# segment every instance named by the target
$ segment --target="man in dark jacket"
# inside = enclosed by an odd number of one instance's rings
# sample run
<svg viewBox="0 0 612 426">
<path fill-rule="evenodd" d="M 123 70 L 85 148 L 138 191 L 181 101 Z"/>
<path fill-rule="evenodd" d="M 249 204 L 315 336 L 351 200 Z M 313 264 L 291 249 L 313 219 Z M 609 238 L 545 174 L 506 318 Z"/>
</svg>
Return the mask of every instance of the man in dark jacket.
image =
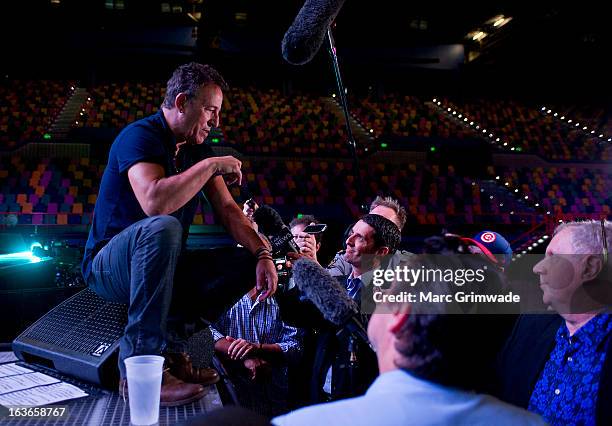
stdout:
<svg viewBox="0 0 612 426">
<path fill-rule="evenodd" d="M 545 258 L 534 266 L 534 272 L 540 276 L 540 287 L 543 292 L 543 302 L 557 314 L 524 315 L 518 321 L 500 357 L 499 367 L 500 385 L 500 397 L 508 402 L 524 407 L 543 416 L 550 424 L 612 424 L 612 358 L 610 354 L 612 346 L 612 317 L 607 313 L 611 304 L 610 267 L 607 247 L 611 245 L 612 225 L 609 221 L 568 222 L 558 227 L 546 251 Z"/>
</svg>

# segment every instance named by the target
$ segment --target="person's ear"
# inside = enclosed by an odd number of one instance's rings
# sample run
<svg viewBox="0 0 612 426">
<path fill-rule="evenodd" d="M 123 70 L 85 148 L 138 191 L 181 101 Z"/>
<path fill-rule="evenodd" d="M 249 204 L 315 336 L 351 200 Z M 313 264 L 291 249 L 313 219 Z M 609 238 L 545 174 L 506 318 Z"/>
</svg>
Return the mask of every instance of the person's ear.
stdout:
<svg viewBox="0 0 612 426">
<path fill-rule="evenodd" d="M 586 282 L 590 281 L 596 278 L 601 272 L 603 268 L 603 260 L 601 255 L 588 255 L 585 260 L 581 278 Z"/>
<path fill-rule="evenodd" d="M 320 248 L 321 244 L 320 242 L 317 242 L 315 250 L 318 252 Z"/>
<path fill-rule="evenodd" d="M 178 110 L 180 113 L 184 113 L 186 104 L 188 100 L 187 96 L 184 92 L 180 92 L 175 98 L 175 106 Z"/>
<path fill-rule="evenodd" d="M 393 313 L 387 315 L 392 315 L 389 321 L 389 331 L 394 334 L 398 333 L 407 322 L 411 314 L 412 306 L 410 303 L 402 303 L 397 306 L 397 309 L 394 309 Z"/>
<path fill-rule="evenodd" d="M 383 246 L 379 248 L 376 253 L 378 254 L 376 255 L 384 256 L 388 254 L 389 254 L 390 250 L 389 247 L 385 246 Z"/>
</svg>

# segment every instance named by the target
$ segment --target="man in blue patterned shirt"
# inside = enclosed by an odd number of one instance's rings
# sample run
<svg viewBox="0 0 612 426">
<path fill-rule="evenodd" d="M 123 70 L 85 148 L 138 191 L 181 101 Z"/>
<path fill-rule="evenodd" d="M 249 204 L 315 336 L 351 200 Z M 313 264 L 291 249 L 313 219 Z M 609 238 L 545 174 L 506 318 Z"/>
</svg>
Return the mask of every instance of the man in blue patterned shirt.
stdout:
<svg viewBox="0 0 612 426">
<path fill-rule="evenodd" d="M 545 258 L 534 266 L 534 272 L 539 275 L 544 303 L 552 308 L 559 315 L 525 315 L 520 318 L 500 358 L 501 395 L 503 399 L 540 414 L 553 425 L 579 425 L 612 424 L 612 357 L 608 356 L 612 347 L 612 318 L 609 314 L 611 286 L 610 262 L 606 247 L 611 245 L 612 225 L 609 221 L 568 222 L 558 227 L 546 251 Z"/>
<path fill-rule="evenodd" d="M 299 329 L 287 325 L 280 319 L 279 308 L 275 298 L 262 299 L 254 287 L 250 292 L 245 295 L 229 310 L 216 321 L 211 328 L 215 342 L 215 351 L 223 356 L 230 375 L 237 389 L 238 397 L 242 405 L 262 414 L 272 416 L 287 411 L 287 396 L 288 388 L 287 367 L 290 362 L 295 362 L 302 352 L 302 335 Z"/>
</svg>

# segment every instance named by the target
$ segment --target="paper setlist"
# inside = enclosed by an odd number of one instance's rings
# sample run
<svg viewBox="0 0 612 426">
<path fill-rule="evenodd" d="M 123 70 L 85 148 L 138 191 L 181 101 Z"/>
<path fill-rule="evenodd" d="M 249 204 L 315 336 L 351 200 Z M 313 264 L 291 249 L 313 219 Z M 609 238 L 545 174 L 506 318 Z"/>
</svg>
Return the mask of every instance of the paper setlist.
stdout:
<svg viewBox="0 0 612 426">
<path fill-rule="evenodd" d="M 41 386 L 20 391 L 0 395 L 0 404 L 7 406 L 40 406 L 62 401 L 72 399 L 88 396 L 89 395 L 77 387 L 67 383 L 60 382 L 46 386 Z"/>
<path fill-rule="evenodd" d="M 71 399 L 83 397 L 88 395 L 76 386 L 63 382 L 51 376 L 22 367 L 13 363 L 0 365 L 0 404 L 7 406 L 38 406 Z"/>
</svg>

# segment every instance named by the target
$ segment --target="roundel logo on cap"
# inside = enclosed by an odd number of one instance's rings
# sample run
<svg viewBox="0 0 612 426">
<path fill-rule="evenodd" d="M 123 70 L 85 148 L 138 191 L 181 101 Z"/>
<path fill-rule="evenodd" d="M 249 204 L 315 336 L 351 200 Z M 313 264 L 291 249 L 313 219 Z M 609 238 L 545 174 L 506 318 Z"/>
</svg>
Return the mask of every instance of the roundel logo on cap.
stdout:
<svg viewBox="0 0 612 426">
<path fill-rule="evenodd" d="M 481 235 L 481 240 L 486 243 L 491 243 L 495 241 L 496 240 L 496 236 L 494 233 L 490 232 L 486 232 Z"/>
</svg>

